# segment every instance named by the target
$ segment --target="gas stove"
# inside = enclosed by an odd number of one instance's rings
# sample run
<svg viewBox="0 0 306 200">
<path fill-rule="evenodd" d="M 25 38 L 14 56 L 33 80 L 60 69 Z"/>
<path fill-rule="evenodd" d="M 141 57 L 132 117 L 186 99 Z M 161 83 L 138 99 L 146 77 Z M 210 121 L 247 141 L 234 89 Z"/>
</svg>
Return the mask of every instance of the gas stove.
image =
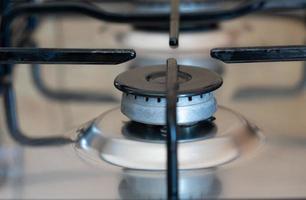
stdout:
<svg viewBox="0 0 306 200">
<path fill-rule="evenodd" d="M 250 198 L 304 198 L 306 189 L 304 167 L 306 163 L 302 158 L 305 153 L 303 127 L 304 111 L 303 100 L 303 86 L 288 95 L 282 88 L 277 90 L 281 95 L 273 96 L 275 89 L 263 88 L 258 78 L 259 88 L 244 89 L 255 94 L 255 103 L 241 96 L 232 103 L 226 99 L 226 94 L 232 91 L 233 80 L 248 76 L 243 69 L 238 72 L 239 78 L 235 77 L 235 72 L 229 64 L 237 66 L 248 63 L 268 62 L 295 61 L 306 61 L 305 45 L 286 46 L 233 47 L 239 37 L 221 30 L 220 22 L 252 14 L 266 20 L 272 16 L 281 21 L 285 19 L 297 20 L 304 17 L 287 11 L 305 8 L 305 1 L 293 1 L 288 4 L 273 0 L 239 1 L 153 1 L 141 0 L 128 2 L 132 11 L 116 12 L 122 2 L 99 1 L 90 3 L 79 1 L 6 2 L 2 5 L 0 63 L 1 87 L 5 124 L 6 134 L 16 143 L 9 145 L 3 144 L 0 166 L 3 173 L 2 185 L 2 198 L 47 198 L 161 199 Z M 82 124 L 65 134 L 47 137 L 39 134 L 35 137 L 23 131 L 19 125 L 13 73 L 17 64 L 31 64 L 33 82 L 43 96 L 63 103 L 76 102 L 78 106 L 85 103 L 96 104 L 116 104 L 115 108 L 109 108 L 97 117 Z M 71 14 L 80 14 L 106 21 L 131 25 L 130 32 L 121 34 L 115 43 L 131 49 L 40 48 L 32 35 L 42 22 L 40 16 L 60 13 L 65 17 Z M 40 65 L 118 65 L 134 60 L 127 64 L 127 70 L 115 75 L 113 89 L 121 92 L 121 99 L 112 94 L 83 91 L 55 90 L 45 85 L 40 72 Z M 18 32 L 18 22 L 25 25 Z M 260 65 L 251 64 L 256 72 Z M 191 8 L 195 5 L 200 5 L 196 10 Z M 104 80 L 98 80 L 99 84 L 105 84 Z M 17 21 L 20 17 L 25 21 Z M 211 43 L 206 45 L 203 41 Z"/>
</svg>

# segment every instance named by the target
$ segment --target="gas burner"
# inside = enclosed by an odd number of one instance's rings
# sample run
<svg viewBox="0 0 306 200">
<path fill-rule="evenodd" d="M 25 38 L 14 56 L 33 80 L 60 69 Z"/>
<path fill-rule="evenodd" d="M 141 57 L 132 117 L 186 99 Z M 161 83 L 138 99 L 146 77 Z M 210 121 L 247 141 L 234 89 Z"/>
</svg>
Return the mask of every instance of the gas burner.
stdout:
<svg viewBox="0 0 306 200">
<path fill-rule="evenodd" d="M 134 122 L 121 113 L 120 108 L 116 108 L 103 114 L 93 121 L 87 124 L 80 132 L 78 136 L 78 142 L 76 146 L 76 150 L 80 156 L 89 162 L 105 167 L 105 161 L 114 165 L 130 169 L 155 170 L 166 170 L 166 138 L 162 134 L 161 126 L 151 126 Z M 178 130 L 183 131 L 183 135 L 178 136 L 178 156 L 180 169 L 196 169 L 216 167 L 233 161 L 237 161 L 251 154 L 260 147 L 263 137 L 261 131 L 239 114 L 222 106 L 218 106 L 218 110 L 215 114 L 216 119 L 212 121 L 205 121 L 188 127 L 180 126 Z"/>
<path fill-rule="evenodd" d="M 119 75 L 115 80 L 115 86 L 123 92 L 121 108 L 122 113 L 134 121 L 154 125 L 166 125 L 166 91 L 165 87 L 166 75 L 166 66 L 161 65 L 135 69 L 127 71 Z M 178 124 L 183 125 L 196 123 L 210 118 L 216 111 L 216 101 L 212 92 L 222 85 L 222 78 L 217 74 L 206 69 L 188 66 L 179 66 L 178 80 L 179 84 L 177 106 Z"/>
<path fill-rule="evenodd" d="M 107 112 L 88 124 L 80 132 L 78 139 L 77 151 L 94 162 L 103 160 L 109 163 L 129 169 L 158 170 L 166 170 L 166 154 L 167 148 L 165 144 L 167 140 L 166 114 L 166 65 L 138 68 L 124 72 L 117 76 L 114 83 L 117 88 L 123 92 L 121 108 L 116 108 Z M 180 65 L 178 72 L 177 115 L 178 124 L 177 133 L 179 169 L 195 169 L 216 167 L 234 160 L 258 148 L 262 137 L 259 129 L 250 123 L 242 116 L 222 106 L 217 106 L 213 91 L 222 86 L 222 78 L 217 74 L 206 69 Z"/>
</svg>

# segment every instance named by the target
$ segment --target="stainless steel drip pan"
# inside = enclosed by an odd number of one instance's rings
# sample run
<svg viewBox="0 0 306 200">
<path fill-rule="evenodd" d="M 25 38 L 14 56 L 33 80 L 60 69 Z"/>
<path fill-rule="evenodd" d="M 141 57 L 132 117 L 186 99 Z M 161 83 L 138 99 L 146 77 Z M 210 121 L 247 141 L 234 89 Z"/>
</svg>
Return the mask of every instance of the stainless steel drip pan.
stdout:
<svg viewBox="0 0 306 200">
<path fill-rule="evenodd" d="M 156 170 L 166 170 L 166 149 L 165 140 L 166 136 L 162 129 L 146 127 L 138 123 L 136 125 L 121 113 L 120 109 L 116 108 L 105 113 L 94 121 L 86 128 L 81 131 L 76 149 L 82 157 L 88 157 L 92 160 L 103 162 L 105 161 L 114 165 L 120 166 L 131 169 Z M 193 126 L 202 126 L 199 128 L 188 128 L 183 134 L 180 130 L 178 154 L 180 169 L 195 169 L 215 167 L 243 157 L 251 153 L 259 147 L 263 139 L 262 134 L 258 128 L 251 124 L 242 116 L 220 105 L 215 116 L 216 120 L 209 125 L 198 124 Z"/>
</svg>

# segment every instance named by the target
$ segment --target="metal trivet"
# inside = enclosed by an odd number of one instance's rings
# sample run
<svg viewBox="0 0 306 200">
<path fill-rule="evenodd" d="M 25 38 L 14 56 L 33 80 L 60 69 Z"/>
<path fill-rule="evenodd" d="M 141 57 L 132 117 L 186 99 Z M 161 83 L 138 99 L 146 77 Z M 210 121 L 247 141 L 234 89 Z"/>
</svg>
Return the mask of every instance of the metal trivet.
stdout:
<svg viewBox="0 0 306 200">
<path fill-rule="evenodd" d="M 135 121 L 147 124 L 160 125 L 166 125 L 166 89 L 165 85 L 166 79 L 166 66 L 161 65 L 134 69 L 124 72 L 117 77 L 114 83 L 117 88 L 123 92 L 122 99 L 121 110 L 126 116 Z M 177 112 L 178 124 L 183 125 L 196 123 L 207 119 L 213 116 L 216 111 L 216 101 L 212 92 L 222 85 L 222 78 L 217 74 L 206 69 L 188 66 L 179 66 L 178 78 L 179 86 L 177 102 Z"/>
</svg>

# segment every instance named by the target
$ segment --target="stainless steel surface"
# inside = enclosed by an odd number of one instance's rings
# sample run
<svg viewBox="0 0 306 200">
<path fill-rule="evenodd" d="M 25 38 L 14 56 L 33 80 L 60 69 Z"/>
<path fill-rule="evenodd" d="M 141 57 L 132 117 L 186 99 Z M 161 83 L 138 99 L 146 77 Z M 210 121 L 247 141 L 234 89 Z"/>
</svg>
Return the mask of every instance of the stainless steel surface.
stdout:
<svg viewBox="0 0 306 200">
<path fill-rule="evenodd" d="M 160 98 L 137 96 L 133 95 L 124 93 L 122 96 L 121 110 L 126 116 L 135 121 L 147 124 L 158 125 L 166 125 L 166 98 Z M 212 92 L 207 94 L 192 96 L 191 100 L 187 97 L 180 97 L 177 103 L 177 116 L 178 124 L 192 124 L 210 118 L 215 113 L 217 108 L 216 101 Z"/>
<path fill-rule="evenodd" d="M 182 196 L 189 195 L 188 191 L 201 191 L 204 197 L 229 198 L 306 198 L 306 122 L 306 91 L 302 89 L 290 96 L 272 95 L 260 97 L 233 99 L 233 94 L 239 89 L 251 86 L 269 87 L 276 86 L 291 88 L 298 81 L 302 70 L 302 63 L 276 63 L 274 64 L 249 64 L 241 66 L 226 66 L 226 73 L 224 77 L 224 84 L 216 95 L 218 102 L 242 114 L 263 130 L 266 138 L 264 143 L 260 149 L 244 159 L 233 162 L 217 168 L 200 170 L 194 178 L 191 174 L 188 185 L 186 180 L 182 174 Z M 162 180 L 166 180 L 165 176 L 160 171 L 154 189 L 150 186 L 156 179 L 146 175 L 148 172 L 138 171 L 131 175 L 124 169 L 105 163 L 94 162 L 90 164 L 77 154 L 73 146 L 50 148 L 23 148 L 12 143 L 5 132 L 5 125 L 1 117 L 1 134 L 7 137 L 1 138 L 6 144 L 0 151 L 6 154 L 3 158 L 8 166 L 5 180 L 0 186 L 0 197 L 4 199 L 42 199 L 46 198 L 69 199 L 79 198 L 88 199 L 96 198 L 103 199 L 133 199 L 138 198 L 143 199 L 149 186 L 152 195 L 163 196 L 165 192 Z M 18 103 L 23 128 L 41 136 L 45 134 L 64 132 L 100 114 L 114 106 L 119 106 L 112 104 L 61 104 L 44 99 L 34 90 L 29 77 L 27 67 L 18 67 L 15 74 Z M 43 46 L 90 47 L 110 47 L 115 46 L 116 42 L 104 36 L 110 33 L 130 30 L 125 27 L 114 27 L 108 28 L 99 22 L 92 22 L 76 20 L 62 21 L 57 19 L 43 26 L 38 35 Z M 237 43 L 242 46 L 251 45 L 275 45 L 300 44 L 304 41 L 306 32 L 303 23 L 282 18 L 248 18 L 224 25 L 235 31 L 235 27 L 243 27 L 244 33 L 239 36 Z M 97 67 L 74 69 L 69 68 L 61 69 L 55 67 L 44 71 L 48 76 L 48 82 L 54 87 L 64 86 L 70 88 L 94 89 L 99 92 L 117 92 L 112 85 L 114 77 L 125 68 L 101 68 Z M 54 40 L 52 30 L 59 26 L 61 31 L 55 32 L 62 40 Z"/>
<path fill-rule="evenodd" d="M 128 170 L 124 170 L 123 177 L 119 187 L 119 192 L 121 197 L 127 199 L 164 199 L 166 196 L 166 189 L 165 174 L 164 172 L 160 172 Z M 179 191 L 179 195 L 181 199 L 197 199 L 210 198 L 218 196 L 220 191 L 220 183 L 218 179 L 214 174 L 214 168 L 209 170 L 203 170 L 181 171 L 179 175 L 180 176 Z"/>
<path fill-rule="evenodd" d="M 156 130 L 155 135 L 144 128 L 130 128 L 132 122 L 120 112 L 120 108 L 116 108 L 107 112 L 99 117 L 86 128 L 82 130 L 78 137 L 79 141 L 76 145 L 78 151 L 83 157 L 98 162 L 108 162 L 118 166 L 131 169 L 152 170 L 165 170 L 166 164 L 166 152 L 165 137 L 162 132 L 160 133 Z M 250 123 L 240 115 L 220 105 L 216 114 L 215 113 L 216 120 L 212 122 L 212 126 L 206 128 L 206 133 L 197 137 L 184 139 L 179 141 L 178 149 L 179 169 L 200 169 L 217 167 L 235 160 L 243 160 L 245 156 L 249 156 L 260 147 L 264 139 L 262 134 L 257 127 Z M 161 134 L 159 139 L 157 134 Z M 183 134 L 181 130 L 179 134 Z"/>
<path fill-rule="evenodd" d="M 161 58 L 158 56 L 166 56 L 165 53 L 169 55 L 181 55 L 186 57 L 193 54 L 199 55 L 201 53 L 209 57 L 209 50 L 214 47 L 219 46 L 219 47 L 232 45 L 237 40 L 237 36 L 241 35 L 241 28 L 236 30 L 235 34 L 230 30 L 221 27 L 217 29 L 198 31 L 190 31 L 184 32 L 180 34 L 180 48 L 174 50 L 169 47 L 168 43 L 169 37 L 168 32 L 161 32 L 132 30 L 128 32 L 122 32 L 117 34 L 117 42 L 122 45 L 127 46 L 136 50 L 137 52 L 137 56 L 148 55 L 155 58 Z"/>
</svg>

